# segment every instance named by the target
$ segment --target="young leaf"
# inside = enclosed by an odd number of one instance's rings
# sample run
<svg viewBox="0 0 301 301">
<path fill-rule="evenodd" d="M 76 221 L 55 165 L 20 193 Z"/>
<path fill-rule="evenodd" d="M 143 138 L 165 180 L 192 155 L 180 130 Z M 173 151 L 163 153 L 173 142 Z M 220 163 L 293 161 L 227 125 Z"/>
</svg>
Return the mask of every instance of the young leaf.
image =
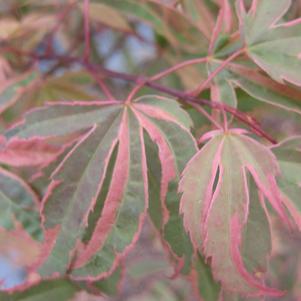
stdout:
<svg viewBox="0 0 301 301">
<path fill-rule="evenodd" d="M 299 86 L 301 85 L 301 78 L 300 74 L 301 62 L 300 58 L 301 48 L 301 26 L 296 22 L 278 25 L 276 23 L 287 11 L 291 4 L 291 0 L 279 0 L 275 6 L 275 0 L 262 0 L 260 1 L 254 0 L 250 10 L 246 13 L 243 0 L 239 0 L 239 15 L 241 23 L 241 29 L 247 48 L 247 52 L 254 62 L 271 76 L 275 80 L 281 82 L 284 80 Z"/>
<path fill-rule="evenodd" d="M 254 254 L 244 255 L 244 235 L 251 235 L 247 228 L 254 218 L 252 212 L 255 200 L 250 191 L 248 176 L 251 175 L 255 182 L 258 190 L 268 199 L 272 206 L 285 222 L 289 223 L 285 210 L 280 198 L 280 194 L 275 185 L 275 177 L 278 173 L 278 166 L 275 158 L 268 148 L 264 147 L 254 140 L 244 135 L 242 131 L 233 129 L 224 134 L 219 131 L 213 132 L 211 140 L 191 159 L 184 171 L 178 188 L 183 193 L 181 201 L 181 211 L 183 215 L 185 227 L 189 234 L 195 248 L 204 253 L 205 257 L 211 261 L 211 265 L 215 279 L 220 281 L 224 289 L 252 295 L 276 295 L 280 292 L 265 286 L 262 282 L 262 273 L 264 268 L 262 260 L 257 256 L 261 255 L 265 259 L 269 250 L 265 244 L 257 244 L 258 249 Z M 256 223 L 262 220 L 256 218 Z"/>
<path fill-rule="evenodd" d="M 26 120 L 7 132 L 7 136 L 16 139 L 27 139 L 44 138 L 69 134 L 73 132 L 83 132 L 83 136 L 52 175 L 52 182 L 44 199 L 42 211 L 46 237 L 45 254 L 40 260 L 39 272 L 44 276 L 50 276 L 56 273 L 63 275 L 69 268 L 72 277 L 98 279 L 109 275 L 115 268 L 120 258 L 126 254 L 138 237 L 148 204 L 148 190 L 147 165 L 145 151 L 144 130 L 158 147 L 162 167 L 161 198 L 165 198 L 168 185 L 175 177 L 174 169 L 180 164 L 183 168 L 188 159 L 186 153 L 193 154 L 195 150 L 195 142 L 188 129 L 191 124 L 189 117 L 176 102 L 165 98 L 146 96 L 130 104 L 123 104 L 119 102 L 73 103 L 61 103 L 36 110 L 26 115 Z M 99 202 L 103 202 L 99 216 L 89 240 L 81 243 L 87 228 L 90 214 Z M 117 152 L 109 187 L 103 186 L 108 172 L 108 164 L 116 148 Z M 173 151 L 174 144 L 180 145 L 176 148 L 183 153 Z M 103 200 L 102 189 L 108 189 Z M 182 137 L 187 142 L 183 144 L 178 137 Z"/>
<path fill-rule="evenodd" d="M 9 230 L 14 229 L 15 221 L 19 222 L 28 233 L 35 239 L 40 239 L 41 237 L 40 220 L 38 212 L 38 206 L 39 202 L 35 194 L 32 190 L 22 179 L 8 171 L 1 168 L 0 171 L 0 226 Z"/>
</svg>

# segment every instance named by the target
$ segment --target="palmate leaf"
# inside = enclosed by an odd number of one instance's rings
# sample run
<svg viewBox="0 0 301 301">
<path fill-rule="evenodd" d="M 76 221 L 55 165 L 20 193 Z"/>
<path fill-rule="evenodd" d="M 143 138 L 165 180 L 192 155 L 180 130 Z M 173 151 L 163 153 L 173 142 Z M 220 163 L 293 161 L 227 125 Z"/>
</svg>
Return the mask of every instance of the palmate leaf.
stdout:
<svg viewBox="0 0 301 301">
<path fill-rule="evenodd" d="M 4 228 L 8 230 L 13 230 L 15 227 L 15 222 L 17 221 L 29 235 L 35 239 L 41 239 L 40 219 L 38 211 L 39 202 L 36 195 L 28 185 L 18 176 L 4 169 L 0 168 L 0 227 Z"/>
<path fill-rule="evenodd" d="M 278 295 L 279 291 L 265 286 L 262 279 L 265 268 L 265 261 L 269 253 L 269 229 L 265 212 L 253 202 L 258 202 L 257 191 L 254 196 L 251 180 L 256 182 L 256 189 L 260 194 L 260 204 L 265 208 L 264 198 L 266 198 L 285 223 L 290 224 L 275 178 L 279 171 L 276 159 L 269 149 L 243 134 L 243 130 L 233 129 L 226 133 L 215 131 L 210 134 L 211 139 L 189 162 L 183 173 L 179 186 L 180 191 L 183 192 L 181 203 L 181 210 L 184 220 L 184 225 L 190 236 L 195 248 L 204 254 L 211 263 L 213 274 L 216 280 L 220 281 L 224 289 L 250 295 Z M 262 236 L 258 239 L 254 233 L 258 233 L 259 228 Z M 255 236 L 256 243 L 252 245 L 253 240 Z"/>
<path fill-rule="evenodd" d="M 176 177 L 175 166 L 181 163 L 181 157 L 177 158 L 173 148 L 173 143 L 182 143 L 176 138 L 175 133 L 184 139 L 185 143 L 178 149 L 196 151 L 195 142 L 189 131 L 191 122 L 188 116 L 175 101 L 155 96 L 145 96 L 130 104 L 114 101 L 89 103 L 81 102 L 55 104 L 34 111 L 26 115 L 25 121 L 7 132 L 7 138 L 26 140 L 70 134 L 74 132 L 82 132 L 82 137 L 53 174 L 51 183 L 43 202 L 42 210 L 46 239 L 44 256 L 38 264 L 41 276 L 64 275 L 68 269 L 70 275 L 75 278 L 83 278 L 96 279 L 105 277 L 113 271 L 121 257 L 126 254 L 138 237 L 148 204 L 148 188 L 147 165 L 145 152 L 144 131 L 158 147 L 160 160 L 162 165 L 161 198 L 164 199 L 169 182 Z M 99 217 L 88 218 L 95 207 L 99 210 Z"/>
<path fill-rule="evenodd" d="M 301 77 L 300 73 L 301 63 L 300 55 L 301 51 L 301 27 L 300 22 L 292 22 L 279 25 L 275 23 L 284 16 L 291 4 L 291 0 L 279 0 L 275 6 L 275 0 L 262 0 L 260 1 L 254 0 L 250 10 L 246 13 L 243 0 L 239 0 L 238 3 L 241 29 L 248 53 L 254 62 L 271 76 L 275 80 L 281 82 L 284 80 L 299 86 L 301 85 Z"/>
</svg>

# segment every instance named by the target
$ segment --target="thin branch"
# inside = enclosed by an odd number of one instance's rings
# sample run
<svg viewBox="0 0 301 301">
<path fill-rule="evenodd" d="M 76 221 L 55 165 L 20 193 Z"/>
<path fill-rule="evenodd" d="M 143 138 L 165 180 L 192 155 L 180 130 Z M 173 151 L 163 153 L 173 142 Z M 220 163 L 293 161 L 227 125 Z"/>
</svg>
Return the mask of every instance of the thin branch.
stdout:
<svg viewBox="0 0 301 301">
<path fill-rule="evenodd" d="M 225 60 L 211 73 L 210 73 L 209 77 L 196 88 L 188 93 L 191 94 L 189 95 L 195 96 L 200 94 L 214 78 L 217 75 L 227 66 L 227 64 L 243 53 L 246 50 L 244 49 L 239 49 L 239 50 L 235 52 Z"/>
<path fill-rule="evenodd" d="M 212 118 L 210 114 L 205 111 L 207 110 L 203 109 L 203 108 L 200 104 L 194 103 L 196 102 L 187 101 L 187 103 L 188 103 L 193 107 L 200 113 L 206 117 L 209 121 L 219 129 L 223 130 L 223 127 L 213 118 Z"/>
<path fill-rule="evenodd" d="M 84 61 L 88 62 L 90 55 L 90 46 L 91 48 L 90 42 L 91 44 L 90 37 L 90 28 L 89 9 L 89 0 L 84 0 L 84 6 L 83 10 L 84 14 L 84 32 L 85 42 L 84 57 Z"/>
<path fill-rule="evenodd" d="M 150 78 L 150 81 L 155 81 L 160 79 L 178 70 L 186 67 L 192 65 L 203 63 L 208 61 L 208 57 L 200 57 L 202 58 L 198 58 L 185 61 L 177 64 L 155 75 Z"/>
<path fill-rule="evenodd" d="M 139 85 L 143 82 L 145 86 L 147 86 L 155 90 L 182 100 L 186 102 L 192 102 L 197 104 L 211 107 L 213 109 L 223 110 L 233 115 L 237 119 L 243 123 L 250 127 L 251 131 L 255 134 L 264 138 L 273 144 L 278 142 L 274 139 L 262 129 L 257 121 L 253 117 L 226 104 L 206 99 L 196 97 L 182 91 L 167 87 L 155 82 L 150 81 L 147 77 L 133 75 L 131 74 L 114 71 L 105 68 L 101 66 L 92 64 L 84 61 L 77 57 L 68 56 L 62 55 L 63 56 L 57 55 L 50 58 L 55 59 L 64 64 L 70 64 L 77 63 L 81 64 L 85 69 L 89 69 L 95 72 L 99 72 L 103 76 L 122 80 L 135 83 Z M 48 55 L 40 55 L 27 53 L 27 56 L 37 58 L 41 60 L 46 59 L 50 59 Z"/>
<path fill-rule="evenodd" d="M 200 57 L 202 58 L 198 58 L 185 61 L 177 64 L 147 79 L 148 82 L 152 82 L 158 80 L 171 74 L 172 73 L 176 72 L 178 70 L 186 67 L 192 65 L 203 63 L 208 61 L 208 57 Z M 129 103 L 136 94 L 145 84 L 145 83 L 142 79 L 141 83 L 134 87 L 134 88 L 130 93 L 127 98 L 126 102 Z"/>
<path fill-rule="evenodd" d="M 108 99 L 109 100 L 113 100 L 115 99 L 112 93 L 105 83 L 101 76 L 98 75 L 98 72 L 94 72 L 96 71 L 89 69 L 91 68 L 87 68 L 88 71 L 94 79 L 96 81 L 103 92 Z"/>
</svg>

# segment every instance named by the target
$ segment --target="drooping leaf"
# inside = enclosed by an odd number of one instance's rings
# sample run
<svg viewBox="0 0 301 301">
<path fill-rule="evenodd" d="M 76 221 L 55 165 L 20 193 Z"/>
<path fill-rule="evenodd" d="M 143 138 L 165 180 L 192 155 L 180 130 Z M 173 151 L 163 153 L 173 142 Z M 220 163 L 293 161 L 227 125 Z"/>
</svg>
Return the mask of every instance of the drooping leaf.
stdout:
<svg viewBox="0 0 301 301">
<path fill-rule="evenodd" d="M 183 221 L 179 214 L 179 206 L 180 196 L 177 190 L 177 185 L 180 175 L 188 161 L 196 151 L 195 145 L 191 143 L 191 138 L 185 132 L 181 132 L 171 124 L 167 122 L 157 120 L 156 123 L 164 135 L 167 142 L 172 153 L 170 155 L 166 149 L 160 148 L 156 149 L 156 145 L 147 140 L 146 149 L 148 158 L 152 161 L 148 170 L 149 176 L 149 187 L 150 195 L 149 214 L 154 224 L 160 232 L 163 239 L 167 245 L 169 250 L 174 258 L 177 265 L 176 269 L 180 269 L 181 272 L 185 274 L 189 273 L 191 265 L 192 247 L 188 237 L 183 227 Z M 173 155 L 174 156 L 176 164 L 174 170 L 168 171 L 162 163 Z M 170 181 L 168 186 L 162 186 L 163 182 L 160 183 L 161 174 L 163 178 L 170 177 L 174 180 Z M 156 159 L 157 153 L 160 160 Z M 173 172 L 168 176 L 167 172 Z M 166 184 L 169 182 L 165 180 Z M 162 188 L 158 190 L 159 186 Z"/>
<path fill-rule="evenodd" d="M 301 115 L 301 108 L 299 99 L 301 95 L 300 91 L 289 86 L 278 83 L 267 77 L 263 75 L 259 74 L 255 71 L 251 69 L 240 66 L 235 66 L 235 68 L 231 68 L 238 76 L 232 76 L 231 82 L 243 90 L 248 94 L 257 99 L 268 104 L 288 111 L 297 113 Z"/>
<path fill-rule="evenodd" d="M 296 136 L 288 139 L 271 148 L 278 159 L 281 171 L 281 175 L 278 180 L 278 184 L 283 194 L 283 198 L 290 213 L 294 218 L 297 222 L 299 230 L 301 230 L 301 202 L 300 198 L 301 188 L 301 136 Z"/>
<path fill-rule="evenodd" d="M 148 189 L 147 166 L 145 153 L 144 130 L 158 147 L 162 170 L 160 187 L 162 203 L 165 198 L 169 183 L 176 177 L 175 168 L 183 167 L 195 150 L 195 142 L 188 129 L 191 124 L 189 117 L 176 102 L 169 99 L 149 96 L 141 98 L 130 104 L 123 104 L 119 102 L 71 103 L 61 103 L 36 110 L 26 115 L 25 121 L 7 132 L 7 138 L 30 140 L 37 137 L 44 138 L 69 134 L 73 132 L 82 132 L 83 136 L 52 175 L 52 182 L 43 201 L 42 213 L 46 239 L 44 256 L 40 259 L 39 272 L 44 276 L 50 276 L 56 273 L 64 275 L 69 268 L 72 277 L 81 278 L 99 279 L 113 272 L 120 258 L 126 254 L 138 237 L 148 204 Z M 115 149 L 117 153 L 111 173 L 108 165 Z M 99 216 L 89 219 L 95 207 L 99 209 Z M 85 236 L 87 228 L 90 234 Z M 111 178 L 108 184 L 107 175 Z"/>
<path fill-rule="evenodd" d="M 246 46 L 248 54 L 256 64 L 270 75 L 274 79 L 282 83 L 285 80 L 299 86 L 301 85 L 301 78 L 300 74 L 301 62 L 300 58 L 301 48 L 301 25 L 296 22 L 281 24 L 276 24 L 287 11 L 291 4 L 291 0 L 278 0 L 276 6 L 274 0 L 262 0 L 260 1 L 254 0 L 250 10 L 246 13 L 243 0 L 239 0 L 239 15 L 241 22 L 241 29 Z"/>
<path fill-rule="evenodd" d="M 279 191 L 276 186 L 276 176 L 279 172 L 277 163 L 274 156 L 268 149 L 252 139 L 244 135 L 242 131 L 233 129 L 224 134 L 219 131 L 213 132 L 210 140 L 190 161 L 184 171 L 179 188 L 183 193 L 181 201 L 181 211 L 183 215 L 185 227 L 189 234 L 195 248 L 204 254 L 211 263 L 213 274 L 216 280 L 220 281 L 224 289 L 252 295 L 276 295 L 280 292 L 264 285 L 262 281 L 262 274 L 265 268 L 263 260 L 268 257 L 269 245 L 260 242 L 256 245 L 258 249 L 250 254 L 244 254 L 244 236 L 254 236 L 254 230 L 250 231 L 249 224 L 256 229 L 259 225 L 252 225 L 253 217 L 264 215 L 257 221 L 262 226 L 266 216 L 255 208 L 256 199 L 251 192 L 248 177 L 252 176 L 258 189 L 270 203 L 286 224 L 290 224 Z M 249 247 L 248 252 L 253 249 Z"/>
<path fill-rule="evenodd" d="M 21 224 L 25 231 L 35 239 L 41 239 L 40 219 L 38 211 L 39 207 L 39 202 L 35 194 L 32 190 L 22 179 L 8 171 L 1 168 L 0 173 L 0 226 L 8 230 L 11 230 L 15 228 L 15 221 Z"/>
</svg>

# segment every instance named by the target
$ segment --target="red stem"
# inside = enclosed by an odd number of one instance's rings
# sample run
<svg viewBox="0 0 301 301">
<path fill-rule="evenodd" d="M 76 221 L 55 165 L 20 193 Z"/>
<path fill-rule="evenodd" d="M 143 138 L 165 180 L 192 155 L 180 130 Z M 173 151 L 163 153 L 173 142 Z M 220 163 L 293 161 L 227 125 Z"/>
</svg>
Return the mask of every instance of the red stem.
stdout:
<svg viewBox="0 0 301 301">
<path fill-rule="evenodd" d="M 278 142 L 263 130 L 261 128 L 259 124 L 254 118 L 247 114 L 238 110 L 237 109 L 226 104 L 206 99 L 202 99 L 191 95 L 182 91 L 167 87 L 155 82 L 151 81 L 147 77 L 143 77 L 121 72 L 114 71 L 104 68 L 101 66 L 97 66 L 88 62 L 84 61 L 77 57 L 61 55 L 51 56 L 51 59 L 56 59 L 60 62 L 64 64 L 69 64 L 78 63 L 82 64 L 84 68 L 94 72 L 98 72 L 107 77 L 119 79 L 130 82 L 133 82 L 140 86 L 143 81 L 144 85 L 161 92 L 182 100 L 188 103 L 195 103 L 197 104 L 211 107 L 212 109 L 216 109 L 223 110 L 233 115 L 234 117 L 250 127 L 251 131 L 255 134 L 264 138 L 273 144 Z M 22 54 L 37 59 L 41 60 L 46 59 L 50 59 L 49 55 L 38 55 L 35 53 L 26 53 L 26 54 L 22 52 Z"/>
<path fill-rule="evenodd" d="M 84 28 L 85 44 L 84 57 L 84 61 L 88 62 L 89 61 L 90 53 L 90 26 L 89 21 L 90 23 L 89 16 L 89 0 L 84 0 L 84 6 L 83 10 L 84 14 Z"/>
<path fill-rule="evenodd" d="M 239 50 L 235 52 L 225 60 L 211 73 L 210 73 L 209 77 L 196 88 L 188 93 L 191 94 L 189 95 L 195 96 L 200 94 L 214 78 L 219 73 L 226 67 L 228 63 L 240 55 L 246 50 L 244 49 L 239 49 Z"/>
<path fill-rule="evenodd" d="M 88 71 L 94 79 L 96 81 L 103 92 L 108 99 L 109 100 L 113 100 L 115 99 L 109 88 L 107 86 L 104 81 L 95 71 L 90 69 L 91 68 L 87 68 Z"/>
<path fill-rule="evenodd" d="M 180 69 L 188 66 L 197 64 L 207 62 L 208 58 L 209 57 L 201 57 L 203 58 L 198 58 L 185 61 L 177 64 L 151 77 L 146 81 L 151 82 L 158 80 L 175 72 Z M 129 103 L 139 90 L 145 85 L 144 81 L 141 81 L 141 83 L 134 87 L 134 88 L 130 93 L 127 98 L 126 102 Z"/>
</svg>

